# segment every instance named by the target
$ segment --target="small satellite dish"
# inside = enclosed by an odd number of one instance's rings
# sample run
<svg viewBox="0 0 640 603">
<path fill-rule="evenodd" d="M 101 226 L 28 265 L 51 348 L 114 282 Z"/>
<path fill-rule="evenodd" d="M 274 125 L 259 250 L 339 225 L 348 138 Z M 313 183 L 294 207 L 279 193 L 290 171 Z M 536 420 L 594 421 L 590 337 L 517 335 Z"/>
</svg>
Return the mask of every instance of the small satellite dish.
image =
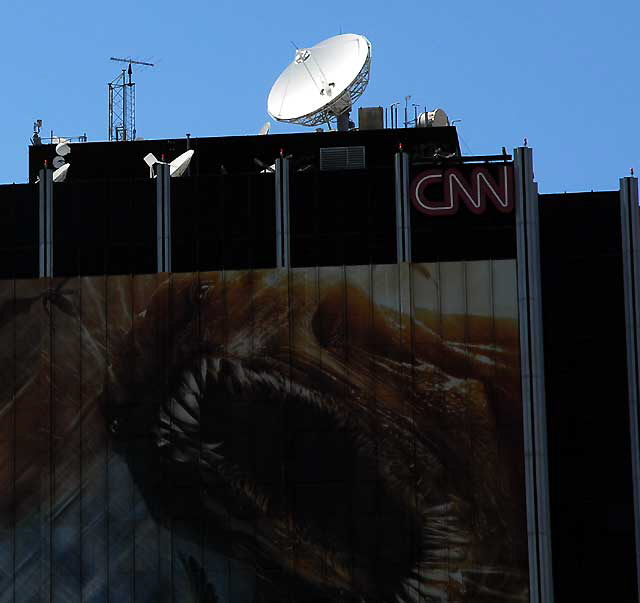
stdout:
<svg viewBox="0 0 640 603">
<path fill-rule="evenodd" d="M 259 132 L 258 135 L 268 135 L 270 131 L 271 125 L 271 124 L 268 120 L 262 127 Z"/>
<path fill-rule="evenodd" d="M 183 175 L 187 169 L 194 154 L 194 150 L 188 150 L 170 162 L 170 177 L 179 177 Z"/>
<path fill-rule="evenodd" d="M 354 102 L 362 95 L 369 81 L 371 54 L 371 44 L 365 36 L 354 34 L 341 34 L 323 41 L 310 48 L 297 49 L 293 61 L 285 68 L 272 87 L 267 102 L 269 114 L 278 121 L 309 126 L 318 126 L 346 114 L 347 119 L 339 119 L 339 129 L 348 129 L 348 114 Z M 344 128 L 340 127 L 341 122 L 345 124 Z"/>
<path fill-rule="evenodd" d="M 56 156 L 53 160 L 52 163 L 54 168 L 59 168 L 63 166 L 66 162 L 64 158 L 60 156 Z"/>
<path fill-rule="evenodd" d="M 54 183 L 64 182 L 66 178 L 68 170 L 69 170 L 70 164 L 66 163 L 54 171 L 52 177 Z"/>
<path fill-rule="evenodd" d="M 448 117 L 446 113 L 443 109 L 439 108 L 435 110 L 421 113 L 418 117 L 417 124 L 418 127 L 445 127 L 450 125 Z"/>
<path fill-rule="evenodd" d="M 62 139 L 56 146 L 56 151 L 57 155 L 61 156 L 65 156 L 71 152 L 70 146 L 66 140 Z"/>
</svg>

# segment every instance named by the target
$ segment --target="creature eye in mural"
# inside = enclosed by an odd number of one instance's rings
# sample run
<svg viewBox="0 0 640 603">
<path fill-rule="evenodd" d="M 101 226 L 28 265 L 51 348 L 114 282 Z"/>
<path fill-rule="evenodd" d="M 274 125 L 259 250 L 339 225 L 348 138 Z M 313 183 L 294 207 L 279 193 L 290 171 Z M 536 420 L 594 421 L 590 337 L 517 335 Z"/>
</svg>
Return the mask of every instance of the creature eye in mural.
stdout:
<svg viewBox="0 0 640 603">
<path fill-rule="evenodd" d="M 526 601 L 528 578 L 523 498 L 521 420 L 514 262 L 361 267 L 342 269 L 306 269 L 176 275 L 158 285 L 147 301 L 120 323 L 130 326 L 114 339 L 98 405 L 110 446 L 124 459 L 145 504 L 156 523 L 170 529 L 178 516 L 184 538 L 199 543 L 207 559 L 229 559 L 252 572 L 250 600 L 265 601 Z M 184 554 L 183 568 L 194 588 L 214 601 L 227 601 L 204 563 Z M 108 286 L 125 289 L 130 282 L 123 279 Z M 117 289 L 108 299 L 121 299 Z"/>
</svg>

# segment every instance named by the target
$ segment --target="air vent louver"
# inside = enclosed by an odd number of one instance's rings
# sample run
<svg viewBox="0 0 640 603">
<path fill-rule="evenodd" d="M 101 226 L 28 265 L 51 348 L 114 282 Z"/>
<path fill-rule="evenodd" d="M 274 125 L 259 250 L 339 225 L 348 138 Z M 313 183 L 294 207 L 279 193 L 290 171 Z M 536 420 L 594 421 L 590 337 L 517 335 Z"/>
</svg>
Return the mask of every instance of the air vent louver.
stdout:
<svg viewBox="0 0 640 603">
<path fill-rule="evenodd" d="M 350 146 L 348 147 L 333 147 L 320 149 L 320 171 L 327 171 L 346 170 L 355 169 L 363 169 L 366 167 L 365 158 L 365 146 Z"/>
</svg>

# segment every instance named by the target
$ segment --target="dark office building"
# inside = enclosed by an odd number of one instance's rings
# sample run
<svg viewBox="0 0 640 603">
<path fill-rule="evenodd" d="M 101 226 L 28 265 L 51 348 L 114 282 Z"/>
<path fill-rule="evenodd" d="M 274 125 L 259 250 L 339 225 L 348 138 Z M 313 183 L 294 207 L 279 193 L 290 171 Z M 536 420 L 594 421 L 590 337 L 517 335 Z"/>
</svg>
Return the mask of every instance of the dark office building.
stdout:
<svg viewBox="0 0 640 603">
<path fill-rule="evenodd" d="M 531 148 L 478 157 L 462 157 L 453 126 L 260 136 L 75 144 L 66 158 L 70 169 L 63 183 L 53 180 L 54 144 L 30 147 L 29 183 L 0 187 L 0 601 L 384 602 L 638 600 L 638 347 L 640 275 L 637 179 L 622 178 L 620 191 L 538 196 Z M 195 153 L 184 175 L 172 178 L 170 161 L 190 149 Z M 142 159 L 150 152 L 162 160 L 151 168 Z"/>
</svg>

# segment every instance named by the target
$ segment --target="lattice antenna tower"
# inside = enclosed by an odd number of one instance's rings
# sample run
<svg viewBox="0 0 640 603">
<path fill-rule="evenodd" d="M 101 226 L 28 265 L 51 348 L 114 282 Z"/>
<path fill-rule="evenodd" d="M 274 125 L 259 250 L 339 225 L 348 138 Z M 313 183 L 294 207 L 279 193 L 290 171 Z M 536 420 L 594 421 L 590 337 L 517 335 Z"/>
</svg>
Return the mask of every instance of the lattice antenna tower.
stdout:
<svg viewBox="0 0 640 603">
<path fill-rule="evenodd" d="M 108 84 L 109 106 L 109 126 L 108 141 L 119 141 L 136 140 L 136 99 L 135 84 L 132 79 L 133 71 L 132 65 L 154 66 L 154 64 L 129 58 L 121 58 L 111 57 L 112 61 L 127 63 L 129 68 L 124 68 L 118 76 Z"/>
</svg>

